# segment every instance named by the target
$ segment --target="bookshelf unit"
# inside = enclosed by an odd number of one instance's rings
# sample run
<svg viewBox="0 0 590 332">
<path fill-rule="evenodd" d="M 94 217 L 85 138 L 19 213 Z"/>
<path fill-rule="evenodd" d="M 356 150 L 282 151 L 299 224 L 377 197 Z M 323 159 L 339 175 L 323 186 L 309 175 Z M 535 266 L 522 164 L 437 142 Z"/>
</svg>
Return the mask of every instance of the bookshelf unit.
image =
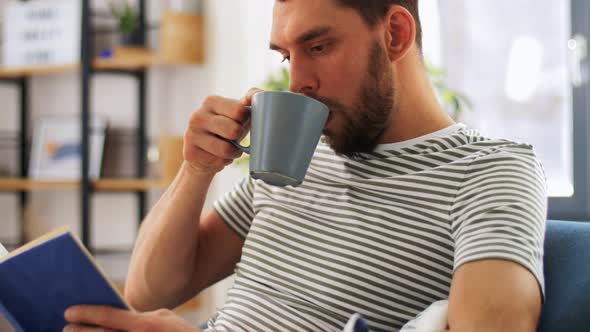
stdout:
<svg viewBox="0 0 590 332">
<path fill-rule="evenodd" d="M 95 249 L 90 242 L 91 196 L 104 192 L 119 193 L 123 192 L 136 194 L 139 224 L 147 212 L 147 194 L 150 190 L 163 188 L 167 185 L 163 180 L 146 178 L 147 126 L 146 104 L 147 70 L 155 66 L 175 65 L 174 61 L 166 61 L 144 47 L 130 49 L 123 54 L 115 54 L 110 58 L 94 58 L 93 45 L 94 32 L 91 25 L 92 15 L 90 8 L 90 0 L 81 0 L 81 54 L 80 63 L 76 64 L 55 66 L 35 66 L 19 68 L 0 67 L 0 84 L 8 84 L 17 88 L 19 101 L 18 140 L 18 178 L 0 178 L 0 192 L 14 192 L 19 194 L 19 204 L 21 209 L 20 236 L 18 245 L 26 242 L 24 227 L 24 210 L 28 202 L 28 193 L 32 191 L 65 191 L 78 190 L 80 197 L 80 233 L 82 242 L 92 253 Z M 81 126 L 81 175 L 78 181 L 41 181 L 28 178 L 28 169 L 29 151 L 27 151 L 29 134 L 28 130 L 30 90 L 29 78 L 34 76 L 58 74 L 58 73 L 77 72 L 79 76 L 80 94 L 80 111 L 79 119 Z M 135 136 L 137 140 L 135 174 L 135 178 L 102 178 L 94 180 L 89 177 L 89 149 L 90 93 L 92 86 L 91 78 L 95 75 L 119 75 L 134 78 L 137 83 L 136 95 L 138 99 L 136 114 Z M 139 0 L 138 5 L 139 41 L 141 45 L 146 45 L 146 0 Z"/>
</svg>

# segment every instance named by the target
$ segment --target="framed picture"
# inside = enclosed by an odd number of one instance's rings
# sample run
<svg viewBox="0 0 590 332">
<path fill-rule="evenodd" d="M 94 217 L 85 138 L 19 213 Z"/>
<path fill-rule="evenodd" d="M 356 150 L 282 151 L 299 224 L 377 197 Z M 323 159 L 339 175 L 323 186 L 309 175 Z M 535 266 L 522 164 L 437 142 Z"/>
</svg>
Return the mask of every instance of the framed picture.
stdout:
<svg viewBox="0 0 590 332">
<path fill-rule="evenodd" d="M 58 116 L 53 117 L 44 117 L 36 124 L 33 136 L 30 165 L 30 178 L 40 180 L 78 180 L 81 176 L 81 159 L 80 118 L 75 116 Z M 90 123 L 89 148 L 89 175 L 92 180 L 100 177 L 107 121 L 103 118 L 93 118 Z"/>
</svg>

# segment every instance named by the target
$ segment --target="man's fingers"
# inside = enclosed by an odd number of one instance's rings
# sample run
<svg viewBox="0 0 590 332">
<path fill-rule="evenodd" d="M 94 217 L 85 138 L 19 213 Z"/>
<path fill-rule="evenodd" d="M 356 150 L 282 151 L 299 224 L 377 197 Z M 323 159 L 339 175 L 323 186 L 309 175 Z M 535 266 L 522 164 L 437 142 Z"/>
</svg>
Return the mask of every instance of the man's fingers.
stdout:
<svg viewBox="0 0 590 332">
<path fill-rule="evenodd" d="M 212 133 L 223 138 L 228 139 L 235 140 L 240 139 L 246 129 L 239 123 L 227 117 L 219 115 L 214 115 L 206 118 L 208 131 Z"/>
<path fill-rule="evenodd" d="M 205 109 L 215 114 L 222 115 L 230 118 L 240 123 L 246 120 L 248 116 L 248 110 L 246 109 L 246 105 L 236 100 L 222 97 L 218 96 L 210 96 L 204 99 L 202 104 Z"/>
<path fill-rule="evenodd" d="M 111 329 L 99 327 L 94 327 L 76 324 L 70 324 L 65 327 L 64 326 L 63 332 L 118 332 L 116 331 Z"/>
<path fill-rule="evenodd" d="M 250 118 L 246 106 L 251 105 L 251 99 L 256 93 L 263 92 L 263 90 L 256 88 L 251 88 L 240 101 L 219 96 L 210 96 L 206 97 L 202 104 L 203 108 L 214 113 L 214 114 L 223 115 L 232 119 L 240 123 L 244 123 Z"/>
<path fill-rule="evenodd" d="M 100 326 L 108 329 L 126 331 L 131 331 L 136 318 L 134 314 L 129 311 L 106 306 L 84 305 L 77 305 L 67 309 L 64 315 L 66 320 L 70 323 Z"/>
<path fill-rule="evenodd" d="M 229 159 L 234 159 L 239 157 L 242 155 L 242 151 L 237 148 L 226 140 L 212 135 L 205 135 L 201 137 L 202 142 L 201 149 L 218 158 Z"/>
<path fill-rule="evenodd" d="M 246 137 L 250 131 L 251 127 L 251 121 L 250 117 L 246 122 L 242 124 L 242 134 L 237 141 L 241 141 L 244 137 Z"/>
<path fill-rule="evenodd" d="M 251 103 L 252 96 L 256 94 L 256 93 L 263 92 L 263 90 L 254 87 L 250 89 L 242 99 L 242 102 L 246 105 L 250 105 Z"/>
</svg>

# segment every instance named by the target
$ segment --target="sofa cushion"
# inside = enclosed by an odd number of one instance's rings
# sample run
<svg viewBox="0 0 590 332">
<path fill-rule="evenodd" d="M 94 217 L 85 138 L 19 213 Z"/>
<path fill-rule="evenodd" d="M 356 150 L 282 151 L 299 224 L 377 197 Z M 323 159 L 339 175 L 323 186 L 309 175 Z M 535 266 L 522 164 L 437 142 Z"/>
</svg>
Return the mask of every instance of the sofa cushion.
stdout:
<svg viewBox="0 0 590 332">
<path fill-rule="evenodd" d="M 590 331 L 590 315 L 589 311 L 590 305 L 590 223 L 559 221 L 547 221 L 544 258 L 544 268 L 546 288 L 546 294 L 541 316 L 538 332 L 583 331 Z"/>
</svg>

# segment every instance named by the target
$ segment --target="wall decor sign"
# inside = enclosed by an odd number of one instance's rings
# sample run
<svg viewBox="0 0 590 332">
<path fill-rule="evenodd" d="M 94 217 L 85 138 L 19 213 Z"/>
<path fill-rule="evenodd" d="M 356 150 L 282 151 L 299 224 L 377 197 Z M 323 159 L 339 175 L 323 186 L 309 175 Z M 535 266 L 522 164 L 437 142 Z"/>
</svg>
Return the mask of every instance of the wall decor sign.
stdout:
<svg viewBox="0 0 590 332">
<path fill-rule="evenodd" d="M 59 65 L 76 64 L 80 62 L 81 26 L 81 0 L 39 0 L 23 2 L 23 1 L 8 1 L 4 11 L 2 38 L 4 42 L 2 49 L 2 64 L 6 67 L 18 67 L 40 65 Z"/>
</svg>

